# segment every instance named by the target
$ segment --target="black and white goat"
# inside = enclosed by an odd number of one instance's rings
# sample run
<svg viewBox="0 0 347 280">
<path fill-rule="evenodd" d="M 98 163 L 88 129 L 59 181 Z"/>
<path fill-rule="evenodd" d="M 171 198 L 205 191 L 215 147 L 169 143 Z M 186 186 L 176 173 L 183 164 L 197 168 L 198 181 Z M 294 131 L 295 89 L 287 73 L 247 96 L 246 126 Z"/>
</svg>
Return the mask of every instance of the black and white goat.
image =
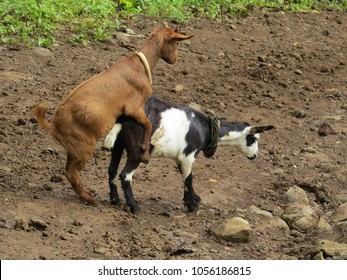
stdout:
<svg viewBox="0 0 347 280">
<path fill-rule="evenodd" d="M 190 211 L 196 210 L 201 199 L 194 191 L 193 186 L 192 166 L 198 154 L 202 151 L 206 157 L 212 156 L 218 144 L 232 145 L 251 160 L 257 156 L 259 133 L 273 129 L 274 126 L 255 127 L 243 122 L 238 123 L 221 121 L 219 129 L 213 123 L 217 124 L 216 120 L 188 107 L 175 105 L 153 95 L 148 100 L 145 106 L 145 112 L 152 123 L 151 148 L 151 157 L 161 157 L 174 159 L 177 164 L 184 182 L 184 202 Z M 127 160 L 125 166 L 120 175 L 121 182 L 127 205 L 133 213 L 141 211 L 133 195 L 131 185 L 133 175 L 140 163 L 141 153 L 140 145 L 143 140 L 144 128 L 131 118 L 122 115 L 117 121 L 105 140 L 105 146 L 112 149 L 112 158 L 109 167 L 109 175 L 110 197 L 111 203 L 118 206 L 121 204 L 115 183 L 117 171 L 124 149 L 127 153 Z M 212 136 L 214 131 L 216 135 Z"/>
</svg>

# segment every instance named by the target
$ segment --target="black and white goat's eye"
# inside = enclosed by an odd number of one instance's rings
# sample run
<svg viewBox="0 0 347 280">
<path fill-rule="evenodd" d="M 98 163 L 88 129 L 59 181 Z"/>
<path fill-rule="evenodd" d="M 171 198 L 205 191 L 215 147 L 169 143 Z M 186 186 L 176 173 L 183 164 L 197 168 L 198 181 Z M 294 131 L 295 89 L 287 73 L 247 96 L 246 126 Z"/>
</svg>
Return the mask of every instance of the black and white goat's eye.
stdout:
<svg viewBox="0 0 347 280">
<path fill-rule="evenodd" d="M 252 145 L 258 140 L 253 134 L 250 134 L 246 136 L 246 144 L 248 147 Z"/>
</svg>

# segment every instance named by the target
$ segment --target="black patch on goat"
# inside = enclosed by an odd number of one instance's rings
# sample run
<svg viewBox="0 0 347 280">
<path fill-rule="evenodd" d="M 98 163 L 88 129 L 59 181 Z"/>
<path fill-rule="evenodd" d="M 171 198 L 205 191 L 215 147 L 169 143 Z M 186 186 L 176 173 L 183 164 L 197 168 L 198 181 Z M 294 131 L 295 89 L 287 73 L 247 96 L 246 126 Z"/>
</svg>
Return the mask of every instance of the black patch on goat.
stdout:
<svg viewBox="0 0 347 280">
<path fill-rule="evenodd" d="M 224 136 L 230 132 L 232 131 L 235 132 L 240 132 L 244 130 L 245 128 L 250 126 L 251 125 L 245 122 L 238 122 L 240 123 L 232 122 L 222 122 L 220 127 L 220 131 L 219 136 L 220 138 Z"/>
<path fill-rule="evenodd" d="M 200 147 L 202 146 L 202 139 L 205 139 L 206 131 L 208 128 L 205 123 L 205 119 L 206 117 L 198 112 L 194 112 L 194 116 L 193 118 L 192 112 L 188 112 L 184 110 L 188 119 L 189 121 L 190 119 L 190 125 L 188 133 L 186 135 L 185 139 L 187 143 L 189 143 L 183 152 L 184 152 L 185 156 L 189 155 L 191 153 L 195 150 L 196 150 L 195 156 L 196 155 L 201 151 Z"/>
<path fill-rule="evenodd" d="M 257 141 L 257 138 L 252 134 L 250 134 L 246 136 L 246 145 L 249 147 L 250 146 Z"/>
</svg>

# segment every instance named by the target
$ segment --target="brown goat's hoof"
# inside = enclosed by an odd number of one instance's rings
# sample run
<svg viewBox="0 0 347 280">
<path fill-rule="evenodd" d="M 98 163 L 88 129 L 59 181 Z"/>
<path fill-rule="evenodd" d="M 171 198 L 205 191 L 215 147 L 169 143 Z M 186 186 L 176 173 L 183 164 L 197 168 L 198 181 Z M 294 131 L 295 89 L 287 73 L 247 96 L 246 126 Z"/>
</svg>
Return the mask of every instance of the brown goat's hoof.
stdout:
<svg viewBox="0 0 347 280">
<path fill-rule="evenodd" d="M 85 203 L 87 205 L 92 206 L 96 206 L 97 204 L 96 199 L 90 195 L 82 197 L 80 197 L 81 201 Z"/>
</svg>

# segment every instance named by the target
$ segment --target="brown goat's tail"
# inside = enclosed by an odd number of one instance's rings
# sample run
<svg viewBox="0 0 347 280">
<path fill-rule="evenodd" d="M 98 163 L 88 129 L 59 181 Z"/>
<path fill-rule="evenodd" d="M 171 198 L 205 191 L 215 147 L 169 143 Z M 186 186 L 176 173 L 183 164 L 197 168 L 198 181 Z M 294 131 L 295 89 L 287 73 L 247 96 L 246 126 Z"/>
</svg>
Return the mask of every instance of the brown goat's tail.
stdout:
<svg viewBox="0 0 347 280">
<path fill-rule="evenodd" d="M 48 107 L 42 104 L 38 104 L 33 108 L 37 120 L 41 126 L 43 128 L 52 134 L 53 130 L 53 125 L 50 123 L 45 119 L 45 115 L 47 111 Z"/>
</svg>

